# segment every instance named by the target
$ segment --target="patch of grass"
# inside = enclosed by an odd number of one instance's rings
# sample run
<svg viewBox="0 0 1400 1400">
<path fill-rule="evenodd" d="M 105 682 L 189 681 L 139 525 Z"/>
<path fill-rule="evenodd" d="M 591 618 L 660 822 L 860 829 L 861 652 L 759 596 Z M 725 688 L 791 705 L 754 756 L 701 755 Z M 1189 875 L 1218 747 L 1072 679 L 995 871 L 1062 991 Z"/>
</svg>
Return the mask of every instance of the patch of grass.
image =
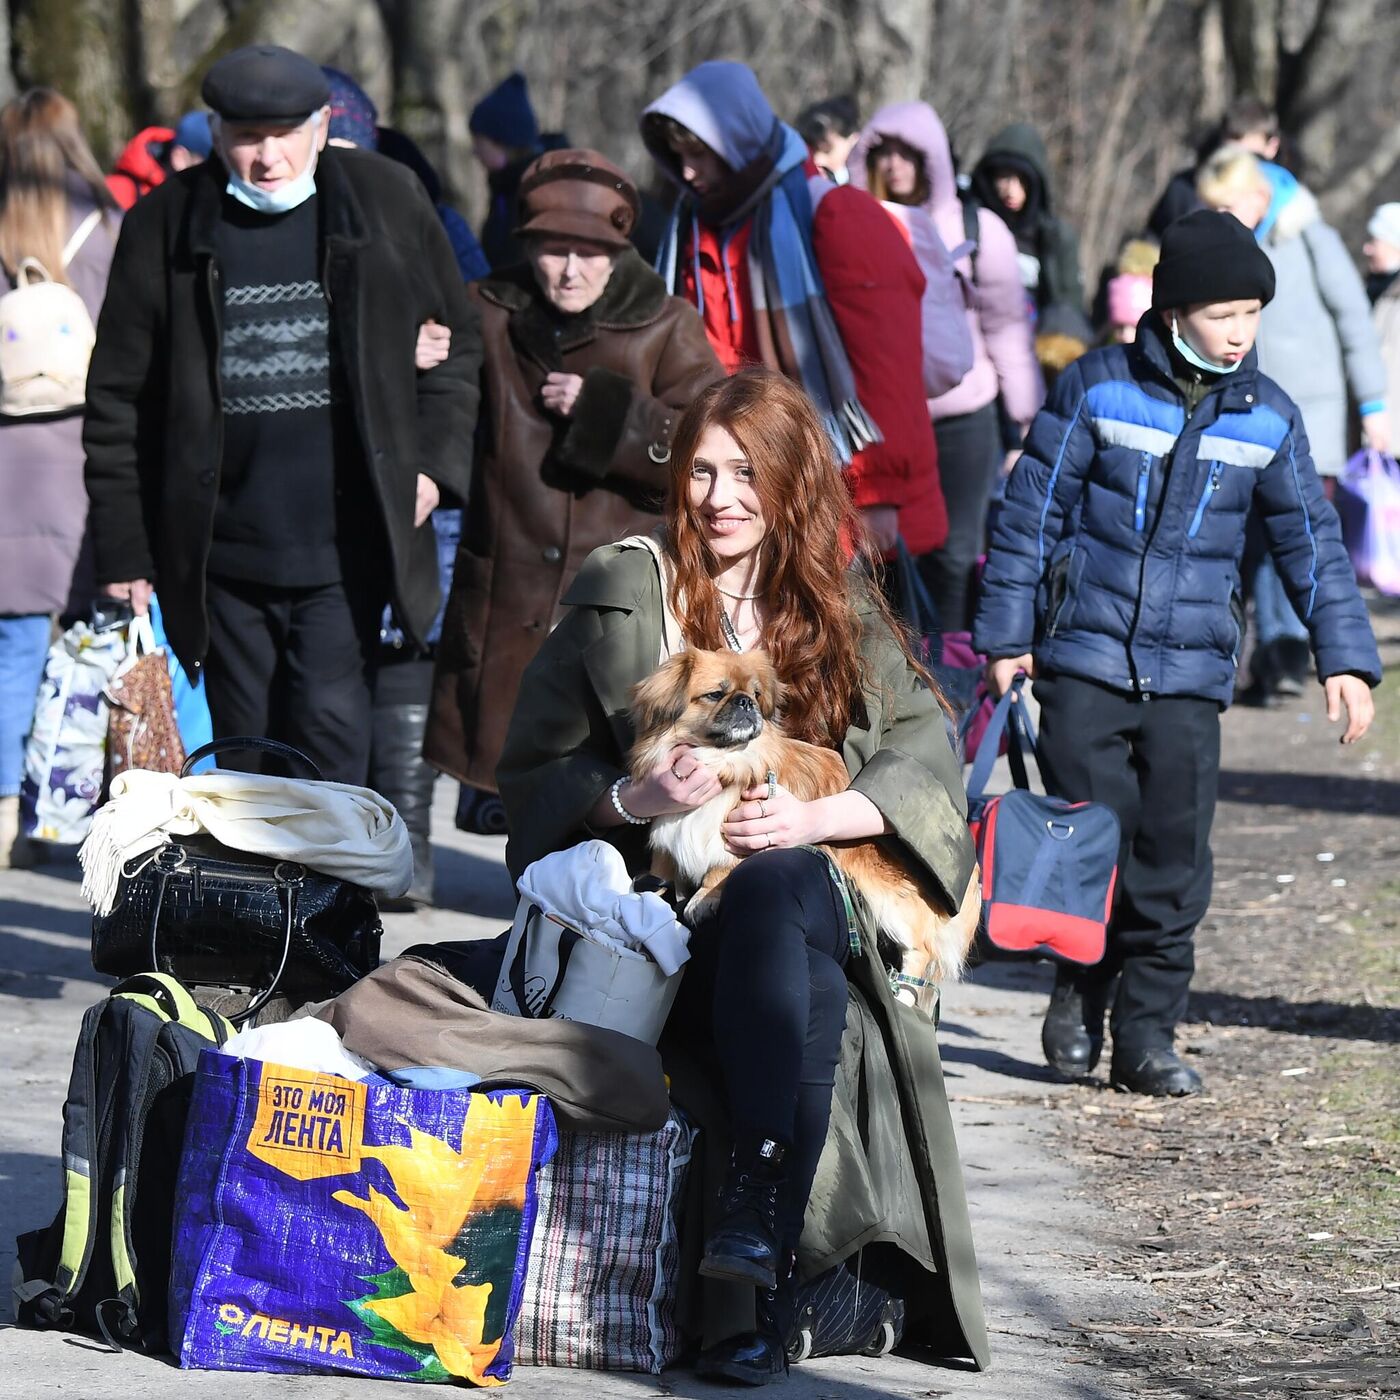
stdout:
<svg viewBox="0 0 1400 1400">
<path fill-rule="evenodd" d="M 1354 946 L 1357 972 L 1363 977 L 1373 1003 L 1387 1006 L 1400 1004 L 1400 881 L 1387 881 L 1377 888 L 1372 901 L 1362 914 Z"/>
<path fill-rule="evenodd" d="M 1315 1200 L 1304 1213 L 1349 1242 L 1365 1247 L 1400 1241 L 1400 1059 L 1388 1045 L 1371 1052 L 1345 1051 L 1325 1057 L 1318 1066 L 1319 1087 L 1326 1088 L 1322 1104 L 1337 1124 L 1336 1135 L 1358 1140 L 1336 1143 L 1336 1165 L 1329 1196 Z M 1375 1264 L 1359 1257 L 1355 1267 L 1374 1270 Z"/>
</svg>

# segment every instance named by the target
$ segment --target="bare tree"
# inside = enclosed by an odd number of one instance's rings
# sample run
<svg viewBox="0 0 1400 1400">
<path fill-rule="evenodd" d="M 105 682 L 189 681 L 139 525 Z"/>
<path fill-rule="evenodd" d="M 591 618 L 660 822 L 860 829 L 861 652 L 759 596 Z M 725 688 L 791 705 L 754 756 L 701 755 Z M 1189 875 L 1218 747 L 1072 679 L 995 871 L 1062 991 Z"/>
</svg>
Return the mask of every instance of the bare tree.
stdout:
<svg viewBox="0 0 1400 1400">
<path fill-rule="evenodd" d="M 203 72 L 222 52 L 258 38 L 287 44 L 355 75 L 391 121 L 416 138 L 443 173 L 447 190 L 473 218 L 485 212 L 485 180 L 471 153 L 469 114 L 479 95 L 516 68 L 527 74 L 542 123 L 577 142 L 602 148 L 645 182 L 652 173 L 636 124 L 644 105 L 695 63 L 712 58 L 742 59 L 755 69 L 780 115 L 788 117 L 816 97 L 852 90 L 867 113 L 887 101 L 923 96 L 937 108 L 965 165 L 1008 120 L 1030 120 L 1043 131 L 1053 166 L 1057 209 L 1080 229 L 1086 276 L 1091 282 L 1123 237 L 1140 226 L 1168 173 L 1190 157 L 1200 131 L 1236 93 L 1252 92 L 1275 103 L 1329 214 L 1354 230 L 1372 200 L 1399 193 L 1400 131 L 1391 94 L 1400 49 L 1400 7 L 1392 0 L 778 0 L 350 0 L 11 0 L 0 8 L 0 36 L 8 19 L 13 69 L 0 62 L 0 87 L 48 82 L 75 98 L 99 156 L 110 161 L 136 128 L 194 106 Z"/>
</svg>

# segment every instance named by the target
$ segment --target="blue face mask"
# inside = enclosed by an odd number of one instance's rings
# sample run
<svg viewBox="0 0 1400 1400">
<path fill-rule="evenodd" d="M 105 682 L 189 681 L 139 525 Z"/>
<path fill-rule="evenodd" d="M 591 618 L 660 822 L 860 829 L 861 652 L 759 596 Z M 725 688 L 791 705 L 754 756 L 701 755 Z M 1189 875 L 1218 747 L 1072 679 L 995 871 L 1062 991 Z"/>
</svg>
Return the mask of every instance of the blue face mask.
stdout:
<svg viewBox="0 0 1400 1400">
<path fill-rule="evenodd" d="M 1232 373 L 1239 368 L 1243 360 L 1227 365 L 1215 363 L 1200 354 L 1179 334 L 1177 318 L 1173 316 L 1171 326 L 1171 338 L 1173 346 L 1187 363 L 1207 373 L 1221 375 Z"/>
<path fill-rule="evenodd" d="M 260 213 L 270 215 L 286 213 L 300 206 L 315 193 L 315 174 L 319 153 L 315 140 L 315 132 L 319 128 L 322 114 L 319 110 L 310 117 L 313 139 L 311 155 L 306 168 L 296 177 L 274 190 L 265 190 L 235 175 L 230 166 L 226 193 L 248 208 Z"/>
</svg>

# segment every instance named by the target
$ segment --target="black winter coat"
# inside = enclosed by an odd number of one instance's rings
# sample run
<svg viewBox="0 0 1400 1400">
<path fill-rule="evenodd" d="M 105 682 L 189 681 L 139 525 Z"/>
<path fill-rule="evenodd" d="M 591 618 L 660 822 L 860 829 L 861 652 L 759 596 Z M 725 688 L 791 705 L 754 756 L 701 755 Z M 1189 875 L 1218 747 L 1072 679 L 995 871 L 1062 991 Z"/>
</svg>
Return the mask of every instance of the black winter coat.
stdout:
<svg viewBox="0 0 1400 1400">
<path fill-rule="evenodd" d="M 123 222 L 88 377 L 84 441 L 91 526 L 99 584 L 147 577 L 157 584 L 170 643 L 187 670 L 198 669 L 208 649 L 205 574 L 218 495 L 223 423 L 219 379 L 222 302 L 215 238 L 227 172 L 216 158 L 172 178 L 137 205 Z M 414 527 L 417 476 L 420 471 L 437 482 L 448 505 L 464 501 L 470 479 L 481 351 L 478 315 L 469 300 L 438 216 L 411 171 L 371 153 L 328 147 L 320 156 L 315 180 L 322 201 L 320 266 L 367 473 L 390 556 L 386 595 L 414 640 L 422 641 L 438 609 L 440 594 L 433 526 Z M 422 374 L 413 365 L 419 324 L 431 317 L 453 329 L 447 361 Z"/>
</svg>

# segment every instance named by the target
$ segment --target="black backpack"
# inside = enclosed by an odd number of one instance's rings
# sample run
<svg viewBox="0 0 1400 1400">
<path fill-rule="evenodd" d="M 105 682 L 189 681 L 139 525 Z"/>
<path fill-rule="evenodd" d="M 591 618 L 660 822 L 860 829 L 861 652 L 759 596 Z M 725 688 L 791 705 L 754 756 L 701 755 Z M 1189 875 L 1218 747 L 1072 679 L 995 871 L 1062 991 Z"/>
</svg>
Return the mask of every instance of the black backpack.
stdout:
<svg viewBox="0 0 1400 1400">
<path fill-rule="evenodd" d="M 52 1224 L 17 1239 L 16 1320 L 25 1325 L 101 1334 L 111 1345 L 136 1344 L 147 1350 L 164 1350 L 175 1186 L 196 1065 L 201 1051 L 224 1044 L 234 1030 L 227 1019 L 196 1004 L 188 990 L 172 976 L 152 973 L 127 978 L 84 1014 L 65 1106 L 62 1148 L 64 1199 Z"/>
</svg>

